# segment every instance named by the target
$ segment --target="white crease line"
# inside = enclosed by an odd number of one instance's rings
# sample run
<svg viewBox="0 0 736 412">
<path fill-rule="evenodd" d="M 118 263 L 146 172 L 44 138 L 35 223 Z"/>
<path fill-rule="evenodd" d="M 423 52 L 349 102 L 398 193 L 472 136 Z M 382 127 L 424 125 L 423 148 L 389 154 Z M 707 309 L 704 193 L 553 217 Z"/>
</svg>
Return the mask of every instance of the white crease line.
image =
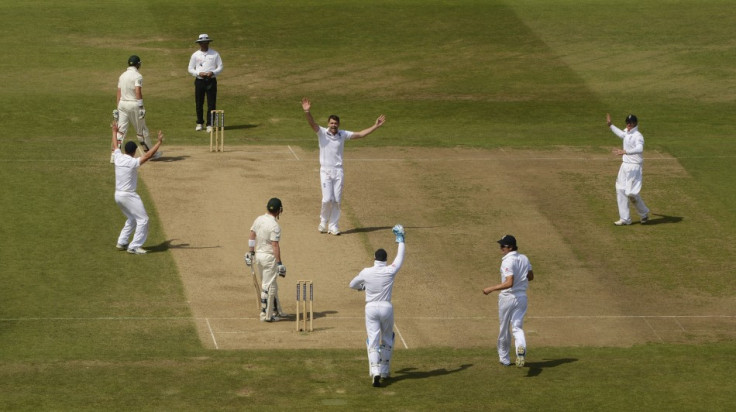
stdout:
<svg viewBox="0 0 736 412">
<path fill-rule="evenodd" d="M 292 154 L 296 159 L 297 160 L 301 160 L 294 151 L 291 146 L 292 145 L 289 145 L 287 146 L 290 151 Z"/>
<path fill-rule="evenodd" d="M 215 348 L 215 349 L 219 349 L 218 343 L 217 342 L 212 328 L 208 318 L 205 318 L 208 328 L 214 344 Z"/>
<path fill-rule="evenodd" d="M 645 323 L 647 325 L 658 340 L 663 343 L 664 341 L 660 335 L 659 335 L 655 329 L 646 318 L 642 318 L 642 319 Z"/>
<path fill-rule="evenodd" d="M 127 320 L 144 321 L 179 320 L 183 321 L 198 320 L 255 320 L 259 318 L 255 317 L 49 317 L 45 318 L 41 317 L 30 317 L 26 318 L 0 318 L 0 322 L 31 321 L 103 321 L 111 320 L 116 321 Z M 562 315 L 560 316 L 526 316 L 526 319 L 604 319 L 608 318 L 617 319 L 652 318 L 659 319 L 732 319 L 736 320 L 736 315 Z M 445 317 L 439 316 L 435 317 L 427 316 L 402 316 L 401 319 L 414 320 L 451 320 L 474 319 L 497 319 L 497 317 L 491 315 L 489 316 L 461 316 Z M 362 316 L 325 316 L 324 320 L 341 320 L 364 319 Z"/>
<path fill-rule="evenodd" d="M 400 331 L 396 322 L 394 322 L 394 328 L 395 328 L 397 333 L 398 333 L 401 340 L 404 345 L 405 349 L 409 349 L 409 348 Z"/>
</svg>

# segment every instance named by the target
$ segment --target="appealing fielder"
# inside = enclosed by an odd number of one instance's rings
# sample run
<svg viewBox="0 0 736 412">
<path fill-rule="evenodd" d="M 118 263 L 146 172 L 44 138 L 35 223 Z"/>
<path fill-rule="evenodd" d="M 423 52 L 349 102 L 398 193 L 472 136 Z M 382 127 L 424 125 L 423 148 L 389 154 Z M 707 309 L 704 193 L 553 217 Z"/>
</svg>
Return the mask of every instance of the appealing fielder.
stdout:
<svg viewBox="0 0 736 412">
<path fill-rule="evenodd" d="M 373 132 L 384 124 L 386 116 L 380 115 L 373 126 L 358 132 L 339 130 L 340 120 L 337 115 L 330 115 L 328 119 L 328 128 L 320 127 L 315 121 L 310 112 L 311 102 L 305 96 L 302 100 L 302 107 L 310 126 L 318 137 L 320 153 L 320 175 L 322 198 L 320 217 L 320 223 L 317 229 L 322 233 L 328 233 L 334 235 L 340 235 L 339 224 L 344 175 L 343 166 L 343 157 L 344 145 L 346 140 L 363 138 Z"/>
<path fill-rule="evenodd" d="M 206 121 L 208 133 L 212 130 L 211 117 L 211 112 L 216 109 L 217 89 L 217 76 L 223 71 L 223 65 L 222 60 L 218 52 L 209 48 L 209 43 L 212 41 L 207 34 L 200 34 L 196 42 L 201 49 L 193 53 L 190 59 L 188 67 L 188 72 L 195 77 L 194 85 L 195 87 L 195 104 L 197 121 L 195 131 L 201 131 L 205 122 L 203 110 L 205 95 L 207 99 L 207 114 Z"/>
<path fill-rule="evenodd" d="M 510 366 L 510 349 L 512 333 L 515 342 L 516 362 L 517 367 L 524 367 L 526 355 L 526 345 L 525 334 L 523 330 L 523 322 L 527 309 L 527 297 L 526 292 L 529 281 L 533 280 L 534 274 L 529 260 L 525 255 L 518 253 L 515 236 L 506 235 L 498 241 L 503 256 L 500 269 L 501 283 L 483 289 L 483 293 L 487 295 L 496 290 L 500 291 L 498 299 L 499 327 L 499 334 L 497 344 L 497 349 L 500 363 L 505 366 Z"/>
<path fill-rule="evenodd" d="M 265 322 L 272 322 L 279 321 L 283 315 L 279 311 L 277 276 L 286 277 L 286 268 L 282 263 L 280 246 L 281 230 L 278 220 L 283 211 L 282 202 L 277 198 L 271 198 L 267 204 L 267 213 L 256 218 L 252 225 L 248 242 L 249 250 L 244 257 L 246 265 L 250 266 L 256 264 L 261 274 L 262 280 L 260 321 Z"/>
<path fill-rule="evenodd" d="M 383 249 L 378 249 L 375 253 L 375 259 L 373 267 L 365 268 L 350 282 L 349 287 L 353 289 L 365 291 L 365 324 L 368 337 L 366 341 L 368 355 L 370 376 L 374 387 L 380 387 L 380 380 L 388 378 L 390 374 L 390 364 L 394 339 L 393 327 L 394 323 L 394 315 L 391 300 L 394 280 L 403 263 L 405 250 L 405 231 L 402 225 L 395 225 L 393 229 L 398 247 L 396 258 L 391 265 L 387 265 L 387 252 Z"/>
<path fill-rule="evenodd" d="M 132 254 L 143 254 L 147 253 L 142 247 L 146 240 L 148 232 L 148 225 L 149 219 L 141 198 L 136 192 L 138 172 L 138 168 L 150 159 L 155 156 L 163 140 L 163 134 L 159 130 L 157 143 L 147 152 L 139 158 L 134 157 L 138 145 L 131 141 L 127 142 L 124 155 L 120 150 L 118 141 L 119 131 L 117 124 L 113 121 L 112 128 L 112 153 L 115 169 L 116 183 L 115 200 L 127 219 L 123 228 L 120 233 L 116 246 L 118 250 L 125 250 Z M 128 244 L 128 240 L 135 231 L 132 241 Z"/>
<path fill-rule="evenodd" d="M 631 225 L 631 220 L 628 202 L 632 201 L 640 217 L 641 224 L 645 224 L 649 218 L 649 210 L 639 194 L 642 186 L 642 174 L 644 138 L 638 129 L 638 121 L 636 116 L 631 114 L 626 117 L 626 127 L 623 131 L 612 124 L 610 114 L 606 114 L 606 121 L 611 131 L 623 141 L 623 149 L 614 149 L 612 153 L 622 156 L 622 162 L 615 185 L 616 189 L 619 214 L 620 219 L 613 223 L 618 226 Z"/>
<path fill-rule="evenodd" d="M 144 107 L 142 89 L 143 78 L 139 71 L 141 64 L 140 57 L 133 55 L 128 58 L 128 67 L 126 71 L 120 75 L 118 82 L 116 99 L 117 105 L 117 109 L 113 111 L 113 116 L 118 125 L 117 144 L 117 148 L 121 147 L 123 141 L 128 129 L 131 124 L 136 131 L 137 139 L 143 147 L 144 152 L 148 152 L 152 147 L 145 119 L 146 111 Z M 156 152 L 153 158 L 155 160 L 161 157 L 162 152 Z"/>
</svg>

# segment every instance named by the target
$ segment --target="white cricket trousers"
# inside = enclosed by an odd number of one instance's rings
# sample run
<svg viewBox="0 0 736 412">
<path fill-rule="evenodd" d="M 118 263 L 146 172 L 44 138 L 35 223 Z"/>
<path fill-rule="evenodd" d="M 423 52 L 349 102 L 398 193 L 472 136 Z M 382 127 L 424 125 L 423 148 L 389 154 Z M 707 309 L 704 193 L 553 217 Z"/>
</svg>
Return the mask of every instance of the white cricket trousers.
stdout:
<svg viewBox="0 0 736 412">
<path fill-rule="evenodd" d="M 320 174 L 322 197 L 320 220 L 320 224 L 326 226 L 329 231 L 339 232 L 339 226 L 338 222 L 341 214 L 340 206 L 341 202 L 343 187 L 344 170 L 341 168 L 320 168 Z"/>
<path fill-rule="evenodd" d="M 278 301 L 278 288 L 277 279 L 278 273 L 276 260 L 273 254 L 256 252 L 256 256 L 255 263 L 262 276 L 261 295 L 261 307 L 260 320 L 265 321 L 269 320 L 274 316 L 279 314 Z"/>
<path fill-rule="evenodd" d="M 390 369 L 390 363 L 394 341 L 393 327 L 394 323 L 394 315 L 392 303 L 384 300 L 377 302 L 368 302 L 365 307 L 365 320 L 367 335 L 367 347 L 370 372 L 371 376 L 377 376 L 388 377 Z"/>
<path fill-rule="evenodd" d="M 127 218 L 124 226 L 120 233 L 117 243 L 121 245 L 128 245 L 128 249 L 134 249 L 142 246 L 145 242 L 147 238 L 149 218 L 142 201 L 139 195 L 135 192 L 115 191 L 115 200 L 123 213 Z M 129 244 L 128 240 L 135 231 L 133 239 Z"/>
<path fill-rule="evenodd" d="M 121 100 L 118 105 L 119 118 L 118 121 L 118 129 L 119 127 L 117 138 L 121 142 L 124 138 L 131 123 L 135 130 L 139 143 L 143 143 L 146 147 L 145 151 L 153 147 L 149 135 L 149 131 L 147 127 L 145 118 L 141 119 L 138 118 L 139 108 L 136 101 L 123 101 Z"/>
<path fill-rule="evenodd" d="M 512 333 L 515 343 L 515 348 L 523 347 L 526 348 L 525 334 L 523 330 L 523 322 L 527 309 L 527 296 L 499 295 L 498 307 L 499 311 L 499 334 L 497 344 L 497 349 L 500 362 L 506 364 L 510 364 L 510 350 Z"/>
<path fill-rule="evenodd" d="M 629 206 L 629 200 L 633 203 L 640 217 L 648 216 L 649 210 L 639 194 L 642 186 L 642 167 L 640 164 L 626 163 L 622 163 L 618 174 L 615 186 L 617 195 L 617 201 L 620 219 L 626 222 L 631 222 Z"/>
</svg>

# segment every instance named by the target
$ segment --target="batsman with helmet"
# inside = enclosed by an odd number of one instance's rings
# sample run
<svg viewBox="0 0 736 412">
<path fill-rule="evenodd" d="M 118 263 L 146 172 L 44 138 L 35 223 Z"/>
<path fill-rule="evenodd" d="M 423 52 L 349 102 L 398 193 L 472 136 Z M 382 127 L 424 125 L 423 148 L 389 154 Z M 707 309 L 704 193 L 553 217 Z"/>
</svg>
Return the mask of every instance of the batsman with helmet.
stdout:
<svg viewBox="0 0 736 412">
<path fill-rule="evenodd" d="M 248 242 L 249 250 L 244 257 L 247 266 L 256 265 L 262 276 L 261 295 L 261 306 L 260 321 L 265 322 L 275 322 L 281 320 L 282 315 L 279 311 L 277 276 L 285 277 L 286 269 L 282 262 L 280 243 L 281 229 L 278 220 L 283 211 L 282 201 L 277 198 L 271 198 L 267 204 L 267 213 L 256 218 L 252 225 Z"/>
<path fill-rule="evenodd" d="M 143 77 L 139 71 L 141 64 L 141 59 L 136 55 L 131 55 L 128 60 L 128 68 L 119 78 L 116 97 L 117 105 L 117 109 L 113 111 L 113 117 L 118 125 L 117 142 L 118 148 L 120 148 L 130 125 L 134 127 L 137 138 L 143 148 L 143 152 L 147 152 L 153 147 L 149 135 L 149 130 L 146 124 L 145 116 L 146 112 L 143 101 L 142 87 Z M 153 155 L 152 159 L 157 160 L 162 156 L 162 152 L 158 151 Z M 112 157 L 110 162 L 113 163 Z"/>
</svg>

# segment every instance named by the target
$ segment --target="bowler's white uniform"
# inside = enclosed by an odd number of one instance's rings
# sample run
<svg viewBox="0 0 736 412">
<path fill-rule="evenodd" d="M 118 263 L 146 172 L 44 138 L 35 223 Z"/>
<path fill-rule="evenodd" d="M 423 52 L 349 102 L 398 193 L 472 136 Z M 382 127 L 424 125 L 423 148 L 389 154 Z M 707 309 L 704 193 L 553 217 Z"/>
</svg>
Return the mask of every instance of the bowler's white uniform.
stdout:
<svg viewBox="0 0 736 412">
<path fill-rule="evenodd" d="M 345 141 L 351 139 L 353 132 L 342 130 L 338 130 L 337 134 L 331 134 L 327 128 L 320 126 L 317 135 L 319 140 L 320 156 L 320 176 L 322 195 L 322 200 L 320 216 L 320 226 L 325 226 L 329 232 L 339 233 L 339 220 L 341 212 L 340 207 L 342 195 L 344 174 L 343 167 L 343 154 Z"/>
<path fill-rule="evenodd" d="M 138 168 L 141 166 L 139 158 L 134 158 L 128 155 L 122 153 L 120 149 L 116 149 L 113 154 L 116 179 L 115 201 L 121 209 L 123 213 L 127 218 L 126 222 L 120 233 L 117 243 L 119 245 L 128 245 L 129 250 L 135 250 L 143 245 L 147 239 L 149 218 L 140 197 L 136 192 L 137 186 Z M 135 231 L 133 240 L 128 244 L 128 240 L 133 232 Z"/>
<path fill-rule="evenodd" d="M 135 91 L 136 87 L 142 87 L 143 77 L 135 66 L 129 66 L 125 72 L 119 77 L 118 86 L 120 90 L 120 99 L 118 103 L 118 110 L 119 114 L 118 125 L 118 141 L 122 141 L 126 134 L 130 124 L 135 128 L 138 141 L 145 145 L 146 151 L 153 147 L 149 137 L 149 131 L 146 124 L 145 118 L 139 119 L 139 110 L 138 101 Z"/>
<path fill-rule="evenodd" d="M 358 290 L 365 290 L 365 321 L 368 338 L 367 339 L 368 356 L 371 376 L 380 376 L 384 378 L 388 377 L 390 372 L 390 363 L 394 341 L 393 327 L 394 321 L 393 307 L 391 302 L 392 290 L 395 277 L 403 263 L 405 248 L 405 244 L 402 240 L 398 245 L 397 256 L 391 265 L 381 261 L 374 261 L 373 267 L 363 269 L 350 283 L 350 288 Z"/>
<path fill-rule="evenodd" d="M 254 264 L 257 264 L 262 277 L 261 302 L 262 307 L 260 317 L 262 321 L 268 320 L 280 313 L 277 313 L 278 288 L 277 284 L 278 268 L 278 263 L 275 257 L 272 242 L 280 242 L 281 230 L 277 220 L 273 215 L 267 213 L 256 218 L 250 230 L 256 234 L 256 243 L 254 248 L 255 254 L 255 260 Z"/>
<path fill-rule="evenodd" d="M 642 186 L 642 174 L 644 139 L 642 134 L 638 130 L 638 126 L 634 127 L 629 130 L 622 130 L 611 124 L 610 128 L 613 133 L 623 140 L 623 150 L 627 153 L 622 156 L 622 162 L 615 185 L 620 219 L 627 223 L 631 223 L 631 217 L 628 203 L 630 199 L 635 206 L 640 217 L 648 216 L 649 210 L 639 194 Z"/>
<path fill-rule="evenodd" d="M 512 333 L 516 348 L 526 348 L 525 335 L 523 329 L 523 322 L 527 309 L 527 298 L 526 291 L 528 287 L 527 275 L 532 269 L 529 259 L 516 251 L 511 251 L 503 256 L 500 269 L 501 283 L 505 282 L 510 275 L 514 277 L 512 287 L 500 291 L 498 299 L 499 321 L 499 334 L 497 344 L 497 349 L 500 362 L 506 365 L 510 364 L 510 349 Z"/>
</svg>

